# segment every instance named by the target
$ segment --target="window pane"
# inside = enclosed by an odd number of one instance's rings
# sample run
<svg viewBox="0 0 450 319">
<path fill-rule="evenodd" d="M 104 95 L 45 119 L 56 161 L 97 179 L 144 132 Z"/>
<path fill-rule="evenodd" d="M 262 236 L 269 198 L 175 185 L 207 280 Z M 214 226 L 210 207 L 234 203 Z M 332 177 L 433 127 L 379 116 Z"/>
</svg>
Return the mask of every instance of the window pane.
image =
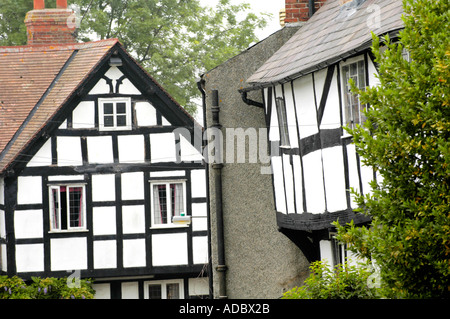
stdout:
<svg viewBox="0 0 450 319">
<path fill-rule="evenodd" d="M 149 299 L 162 299 L 162 295 L 161 294 L 162 290 L 161 289 L 161 285 L 149 285 Z"/>
<path fill-rule="evenodd" d="M 166 285 L 167 299 L 178 299 L 180 298 L 179 291 L 179 284 L 175 283 L 171 283 L 173 284 L 168 284 Z"/>
<path fill-rule="evenodd" d="M 52 229 L 59 230 L 60 228 L 60 217 L 59 210 L 60 206 L 59 193 L 59 189 L 55 188 L 52 188 L 51 191 L 52 208 L 51 215 L 52 213 L 51 219 L 52 225 Z"/>
<path fill-rule="evenodd" d="M 71 187 L 73 188 L 69 188 L 69 219 L 70 227 L 83 227 L 84 222 L 82 218 L 82 188 L 80 187 Z"/>
<path fill-rule="evenodd" d="M 177 184 L 170 184 L 171 197 L 172 209 L 172 216 L 179 216 L 182 214 L 180 213 L 185 213 L 184 210 L 183 189 L 183 184 L 179 183 L 175 183 Z"/>
<path fill-rule="evenodd" d="M 117 116 L 117 125 L 118 127 L 125 126 L 126 126 L 126 116 L 124 115 L 120 115 L 122 116 Z"/>
<path fill-rule="evenodd" d="M 113 116 L 104 116 L 104 126 L 107 127 L 113 127 L 114 125 L 114 123 Z"/>
<path fill-rule="evenodd" d="M 126 114 L 126 103 L 117 103 L 116 106 L 117 114 Z"/>
<path fill-rule="evenodd" d="M 106 115 L 112 115 L 113 113 L 113 104 L 111 103 L 105 103 L 103 104 L 104 110 L 103 114 L 104 113 Z"/>
<path fill-rule="evenodd" d="M 162 185 L 154 185 L 153 188 L 154 213 L 154 223 L 157 224 L 166 224 L 167 222 L 167 204 L 166 185 L 164 184 Z"/>
</svg>

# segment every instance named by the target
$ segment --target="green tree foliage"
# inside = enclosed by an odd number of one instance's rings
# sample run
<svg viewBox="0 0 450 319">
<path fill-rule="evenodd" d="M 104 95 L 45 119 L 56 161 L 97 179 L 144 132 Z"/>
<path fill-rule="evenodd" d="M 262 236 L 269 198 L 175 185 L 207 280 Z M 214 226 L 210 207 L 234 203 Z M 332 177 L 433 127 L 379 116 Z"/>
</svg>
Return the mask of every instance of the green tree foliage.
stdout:
<svg viewBox="0 0 450 319">
<path fill-rule="evenodd" d="M 404 29 L 400 34 L 400 41 L 395 43 L 385 36 L 381 41 L 375 36 L 372 49 L 379 67 L 379 86 L 360 91 L 354 88 L 354 92 L 360 95 L 362 102 L 371 105 L 364 126 L 349 131 L 353 136 L 355 144 L 364 164 L 373 167 L 382 178 L 371 184 L 372 194 L 364 196 L 355 194 L 361 211 L 372 217 L 371 227 L 343 227 L 335 223 L 339 231 L 339 239 L 350 244 L 353 250 L 362 256 L 376 261 L 380 268 L 383 285 L 390 289 L 388 297 L 417 298 L 448 298 L 450 278 L 450 107 L 449 99 L 450 87 L 450 25 L 449 21 L 450 9 L 448 1 L 404 0 Z M 405 52 L 410 54 L 410 62 L 401 55 Z M 385 45 L 386 51 L 380 50 Z"/>
<path fill-rule="evenodd" d="M 94 299 L 95 292 L 92 286 L 92 281 L 89 279 L 81 279 L 74 284 L 68 285 L 68 278 L 43 278 L 33 277 L 31 282 L 27 283 L 17 276 L 10 277 L 6 276 L 0 276 L 0 299 Z"/>
<path fill-rule="evenodd" d="M 362 265 L 351 265 L 347 263 L 339 264 L 333 269 L 321 261 L 317 261 L 310 264 L 310 275 L 305 281 L 304 285 L 300 287 L 296 287 L 284 293 L 282 299 L 370 299 L 377 298 L 377 289 L 369 284 L 371 280 L 372 271 Z"/>
<path fill-rule="evenodd" d="M 84 41 L 112 38 L 118 38 L 127 49 L 176 100 L 191 113 L 195 113 L 196 107 L 194 100 L 200 95 L 195 82 L 202 72 L 211 69 L 242 51 L 257 40 L 255 30 L 265 26 L 267 15 L 257 15 L 248 11 L 251 7 L 247 4 L 232 5 L 229 0 L 220 0 L 216 8 L 205 7 L 197 0 L 72 0 L 68 4 L 78 6 L 81 23 L 78 36 L 79 40 Z M 1 0 L 0 5 L 0 45 L 19 45 L 26 44 L 26 29 L 23 22 L 27 11 L 32 10 L 32 0 Z M 55 7 L 55 0 L 46 2 L 46 8 Z"/>
</svg>

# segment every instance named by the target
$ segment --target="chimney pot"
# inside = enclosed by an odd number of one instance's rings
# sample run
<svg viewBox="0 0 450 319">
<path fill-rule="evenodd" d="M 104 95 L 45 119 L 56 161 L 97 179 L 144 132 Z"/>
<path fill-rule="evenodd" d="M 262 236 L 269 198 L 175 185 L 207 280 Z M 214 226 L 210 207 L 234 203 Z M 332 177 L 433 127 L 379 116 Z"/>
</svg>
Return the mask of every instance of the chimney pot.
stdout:
<svg viewBox="0 0 450 319">
<path fill-rule="evenodd" d="M 34 0 L 34 10 L 40 10 L 45 9 L 45 0 Z"/>
<path fill-rule="evenodd" d="M 56 3 L 56 8 L 59 9 L 67 9 L 67 0 L 57 0 Z"/>
</svg>

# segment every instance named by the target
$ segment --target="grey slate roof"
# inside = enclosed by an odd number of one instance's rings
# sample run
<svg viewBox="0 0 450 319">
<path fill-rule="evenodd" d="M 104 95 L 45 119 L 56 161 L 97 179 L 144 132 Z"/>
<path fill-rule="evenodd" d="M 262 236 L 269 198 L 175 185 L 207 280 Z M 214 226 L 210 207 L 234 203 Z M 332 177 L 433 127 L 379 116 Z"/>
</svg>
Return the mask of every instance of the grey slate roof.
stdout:
<svg viewBox="0 0 450 319">
<path fill-rule="evenodd" d="M 403 29 L 403 22 L 401 18 L 403 11 L 402 0 L 353 0 L 341 6 L 342 0 L 328 0 L 301 28 L 298 32 L 252 75 L 246 82 L 252 86 L 245 90 L 249 90 L 278 82 L 282 83 L 319 69 L 323 68 L 369 47 L 372 41 L 371 31 L 378 35 Z"/>
</svg>

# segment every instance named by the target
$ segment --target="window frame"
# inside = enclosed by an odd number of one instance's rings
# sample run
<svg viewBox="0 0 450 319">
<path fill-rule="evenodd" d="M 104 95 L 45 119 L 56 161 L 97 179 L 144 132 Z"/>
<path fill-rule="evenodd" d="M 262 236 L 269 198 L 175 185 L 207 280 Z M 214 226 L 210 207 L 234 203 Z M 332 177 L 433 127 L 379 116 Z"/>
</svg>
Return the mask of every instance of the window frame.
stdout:
<svg viewBox="0 0 450 319">
<path fill-rule="evenodd" d="M 131 97 L 116 97 L 114 98 L 98 98 L 98 113 L 99 119 L 98 123 L 100 131 L 115 131 L 132 130 L 132 116 Z M 105 121 L 104 104 L 111 103 L 113 104 L 113 126 L 105 126 Z M 118 117 L 117 108 L 117 103 L 125 103 L 125 116 L 126 122 L 125 126 L 117 126 L 117 115 Z"/>
<path fill-rule="evenodd" d="M 170 195 L 170 184 L 181 184 L 183 189 L 183 208 L 182 212 L 184 212 L 184 216 L 187 216 L 187 202 L 186 193 L 187 195 L 186 186 L 186 179 L 175 179 L 171 180 L 150 180 L 150 192 L 151 206 L 151 228 L 163 228 L 184 227 L 188 227 L 188 225 L 181 225 L 173 223 L 173 217 L 171 209 L 167 213 L 167 223 L 156 223 L 155 216 L 155 201 L 153 187 L 159 185 L 166 185 L 166 196 L 167 200 L 166 205 L 167 207 L 171 207 L 172 200 Z"/>
<path fill-rule="evenodd" d="M 52 184 L 48 185 L 49 193 L 49 226 L 50 232 L 70 232 L 87 231 L 86 208 L 86 188 L 84 183 L 62 183 L 60 184 Z M 75 188 L 81 188 L 82 191 L 81 202 L 80 206 L 82 211 L 81 214 L 82 225 L 75 227 L 70 225 L 70 192 L 66 191 L 66 219 L 67 224 L 65 229 L 62 228 L 62 222 L 61 213 L 62 215 L 61 204 L 58 211 L 59 227 L 54 227 L 55 219 L 54 211 L 55 207 L 55 204 L 53 196 L 53 190 L 58 190 L 58 200 L 60 204 L 61 202 L 61 187 L 65 187 L 66 189 Z"/>
<path fill-rule="evenodd" d="M 179 294 L 178 299 L 183 299 L 185 298 L 184 291 L 184 287 L 183 280 L 179 279 L 175 279 L 173 280 L 169 280 L 149 281 L 145 281 L 144 284 L 144 299 L 150 299 L 149 296 L 149 287 L 155 285 L 160 285 L 161 287 L 161 299 L 167 299 L 167 286 L 171 284 L 178 284 Z"/>
<path fill-rule="evenodd" d="M 364 89 L 368 86 L 367 79 L 367 67 L 364 55 L 359 56 L 347 59 L 346 61 L 341 63 L 340 67 L 342 84 L 342 100 L 343 104 L 342 113 L 342 118 L 343 122 L 342 125 L 353 129 L 358 125 L 363 125 L 365 118 L 360 110 L 364 109 L 367 110 L 367 104 L 362 104 L 358 95 L 355 95 L 350 92 L 350 88 L 348 84 L 348 79 L 346 82 L 346 73 L 343 69 L 347 67 L 350 68 L 350 66 L 356 64 L 357 68 L 356 73 L 358 83 L 356 83 L 359 88 L 362 89 L 359 77 L 360 76 L 359 67 L 359 63 L 363 62 L 362 63 L 363 68 L 362 75 L 364 85 Z M 358 121 L 356 122 L 354 118 L 353 112 L 353 105 L 350 105 L 349 96 L 351 96 L 357 100 L 358 106 Z M 344 136 L 350 136 L 349 133 L 344 130 Z M 349 117 L 349 121 L 347 121 L 347 112 L 350 113 Z M 347 78 L 350 79 L 351 75 Z"/>
<path fill-rule="evenodd" d="M 279 131 L 280 137 L 280 147 L 286 148 L 290 148 L 292 146 L 290 145 L 289 128 L 287 114 L 285 99 L 282 97 L 276 97 L 275 101 L 277 114 Z"/>
</svg>

